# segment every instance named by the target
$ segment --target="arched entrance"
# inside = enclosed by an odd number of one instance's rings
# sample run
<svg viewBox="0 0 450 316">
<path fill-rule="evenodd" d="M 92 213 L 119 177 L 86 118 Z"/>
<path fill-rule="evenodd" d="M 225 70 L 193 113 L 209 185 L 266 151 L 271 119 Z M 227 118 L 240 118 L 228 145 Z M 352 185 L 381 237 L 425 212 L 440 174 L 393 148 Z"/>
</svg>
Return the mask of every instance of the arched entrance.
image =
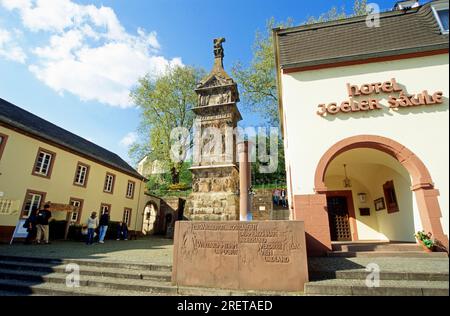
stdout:
<svg viewBox="0 0 450 316">
<path fill-rule="evenodd" d="M 338 142 L 329 149 L 321 158 L 316 169 L 315 176 L 315 189 L 317 201 L 321 201 L 323 207 L 327 208 L 327 195 L 341 196 L 329 188 L 330 179 L 327 180 L 327 172 L 338 157 L 348 152 L 358 149 L 369 149 L 386 154 L 395 159 L 408 172 L 410 179 L 410 189 L 414 194 L 422 229 L 430 233 L 448 249 L 448 237 L 444 234 L 441 223 L 441 212 L 438 200 L 439 192 L 435 187 L 430 174 L 423 163 L 412 151 L 393 140 L 381 136 L 365 135 L 360 135 L 347 138 Z M 395 213 L 395 193 L 392 201 L 390 197 L 393 190 L 393 182 L 387 181 L 383 185 L 384 195 L 386 200 L 387 208 Z M 354 227 L 352 231 L 353 234 L 352 239 L 357 238 L 357 232 Z M 323 216 L 321 221 L 331 221 Z M 349 227 L 353 226 L 352 225 L 350 213 Z M 336 198 L 335 203 L 340 203 Z M 369 198 L 377 199 L 373 196 Z"/>
<path fill-rule="evenodd" d="M 159 216 L 158 213 L 158 207 L 155 202 L 149 201 L 144 209 L 143 224 L 142 229 L 144 234 L 147 235 L 152 235 L 156 233 L 157 231 L 157 225 Z"/>
</svg>

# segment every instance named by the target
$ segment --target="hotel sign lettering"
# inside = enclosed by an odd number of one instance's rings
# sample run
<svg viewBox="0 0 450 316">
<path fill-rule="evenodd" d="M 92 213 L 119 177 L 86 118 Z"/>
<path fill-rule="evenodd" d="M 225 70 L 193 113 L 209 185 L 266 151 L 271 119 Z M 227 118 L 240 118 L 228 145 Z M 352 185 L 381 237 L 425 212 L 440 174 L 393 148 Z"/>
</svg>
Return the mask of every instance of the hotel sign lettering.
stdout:
<svg viewBox="0 0 450 316">
<path fill-rule="evenodd" d="M 393 109 L 418 106 L 426 105 L 441 104 L 443 103 L 443 94 L 440 90 L 431 94 L 426 89 L 420 93 L 411 95 L 406 93 L 402 87 L 397 82 L 394 78 L 389 81 L 366 84 L 360 86 L 347 83 L 347 87 L 349 100 L 344 101 L 339 104 L 334 102 L 327 104 L 319 104 L 317 114 L 321 116 L 325 116 L 328 114 L 334 115 L 341 112 L 343 113 L 364 112 L 375 110 L 380 110 L 384 108 L 379 99 L 373 98 L 373 95 L 388 94 L 388 107 Z"/>
</svg>

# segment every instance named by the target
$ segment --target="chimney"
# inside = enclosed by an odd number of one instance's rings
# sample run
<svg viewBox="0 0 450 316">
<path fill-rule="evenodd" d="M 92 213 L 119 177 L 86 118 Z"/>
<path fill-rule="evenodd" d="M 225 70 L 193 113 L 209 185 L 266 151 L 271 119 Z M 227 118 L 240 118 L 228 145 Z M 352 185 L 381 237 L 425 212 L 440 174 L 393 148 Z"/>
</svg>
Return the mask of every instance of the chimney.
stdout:
<svg viewBox="0 0 450 316">
<path fill-rule="evenodd" d="M 420 6 L 419 1 L 411 0 L 406 0 L 402 1 L 399 1 L 395 3 L 393 10 L 407 10 L 413 8 L 419 7 Z"/>
</svg>

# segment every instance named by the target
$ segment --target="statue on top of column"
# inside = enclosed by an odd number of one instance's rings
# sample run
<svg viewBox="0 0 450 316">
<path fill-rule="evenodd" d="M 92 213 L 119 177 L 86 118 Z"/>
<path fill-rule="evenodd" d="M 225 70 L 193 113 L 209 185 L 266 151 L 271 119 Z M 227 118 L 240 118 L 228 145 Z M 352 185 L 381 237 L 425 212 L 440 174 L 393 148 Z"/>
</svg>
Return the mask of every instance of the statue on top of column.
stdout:
<svg viewBox="0 0 450 316">
<path fill-rule="evenodd" d="M 225 38 L 217 38 L 215 39 L 214 40 L 214 52 L 215 58 L 219 58 L 223 59 L 224 57 L 224 50 L 222 45 L 225 41 Z"/>
</svg>

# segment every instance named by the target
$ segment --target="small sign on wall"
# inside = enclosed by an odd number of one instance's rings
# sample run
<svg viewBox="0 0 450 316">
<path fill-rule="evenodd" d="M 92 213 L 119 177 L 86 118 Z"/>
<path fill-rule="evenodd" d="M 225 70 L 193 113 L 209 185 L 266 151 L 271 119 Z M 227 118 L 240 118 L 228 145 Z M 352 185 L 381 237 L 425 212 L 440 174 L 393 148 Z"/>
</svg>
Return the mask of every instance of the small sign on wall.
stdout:
<svg viewBox="0 0 450 316">
<path fill-rule="evenodd" d="M 266 209 L 266 207 L 264 206 L 260 206 L 259 209 L 259 211 L 265 211 Z"/>
<path fill-rule="evenodd" d="M 370 208 L 359 208 L 360 214 L 360 216 L 370 216 Z"/>
<path fill-rule="evenodd" d="M 26 219 L 20 219 L 17 224 L 14 231 L 10 241 L 10 245 L 12 244 L 14 239 L 17 238 L 26 238 L 28 234 L 28 231 L 26 227 L 24 227 L 25 222 L 26 224 Z"/>
</svg>

